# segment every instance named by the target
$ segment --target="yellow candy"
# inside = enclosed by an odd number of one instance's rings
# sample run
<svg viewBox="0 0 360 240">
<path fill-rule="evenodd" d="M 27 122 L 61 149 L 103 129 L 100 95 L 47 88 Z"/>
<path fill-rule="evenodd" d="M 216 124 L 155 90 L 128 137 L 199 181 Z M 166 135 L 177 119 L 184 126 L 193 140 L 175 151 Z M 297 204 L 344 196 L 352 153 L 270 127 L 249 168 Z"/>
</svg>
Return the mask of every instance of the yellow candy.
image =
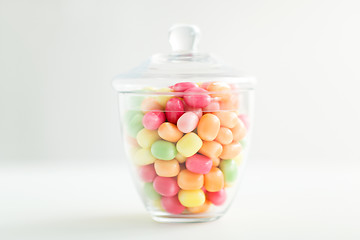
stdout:
<svg viewBox="0 0 360 240">
<path fill-rule="evenodd" d="M 175 157 L 176 161 L 177 159 L 179 163 L 184 163 L 186 161 L 186 157 L 181 155 L 182 154 L 178 153 L 177 154 Z"/>
<path fill-rule="evenodd" d="M 143 129 L 139 131 L 136 137 L 137 142 L 141 147 L 146 148 L 150 148 L 152 144 L 160 138 L 156 130 L 149 130 L 145 128 L 143 128 Z"/>
<path fill-rule="evenodd" d="M 156 88 L 147 86 L 141 89 L 146 92 L 151 92 L 156 91 Z"/>
<path fill-rule="evenodd" d="M 191 207 L 187 208 L 189 212 L 194 213 L 198 213 L 207 212 L 210 208 L 212 204 L 209 200 L 206 200 L 204 204 L 200 206 L 196 207 Z"/>
<path fill-rule="evenodd" d="M 177 143 L 176 146 L 178 152 L 185 157 L 189 157 L 197 153 L 202 146 L 203 142 L 202 141 L 198 135 L 192 132 L 185 134 Z"/>
<path fill-rule="evenodd" d="M 236 184 L 234 183 L 225 182 L 224 188 L 229 188 L 234 186 Z"/>
<path fill-rule="evenodd" d="M 152 202 L 153 207 L 158 209 L 159 210 L 164 211 L 164 210 L 161 204 L 161 200 L 159 199 L 157 200 L 156 200 Z"/>
<path fill-rule="evenodd" d="M 141 148 L 137 150 L 133 158 L 134 163 L 137 165 L 141 166 L 150 164 L 154 163 L 156 159 L 151 153 L 150 149 Z"/>
<path fill-rule="evenodd" d="M 129 151 L 130 152 L 128 152 L 130 156 L 134 156 L 136 153 L 140 148 L 135 146 L 130 146 Z"/>
<path fill-rule="evenodd" d="M 166 104 L 169 99 L 173 97 L 174 96 L 166 95 L 160 95 L 155 98 L 159 104 L 163 106 L 164 108 Z M 163 88 L 156 90 L 156 92 L 172 92 L 172 89 L 168 88 Z"/>
<path fill-rule="evenodd" d="M 236 163 L 239 167 L 242 163 L 243 161 L 243 154 L 241 153 L 239 154 L 234 158 L 233 159 Z"/>
<path fill-rule="evenodd" d="M 186 207 L 198 207 L 204 204 L 206 199 L 204 192 L 200 189 L 196 190 L 180 190 L 178 194 L 178 198 L 181 204 Z"/>
</svg>

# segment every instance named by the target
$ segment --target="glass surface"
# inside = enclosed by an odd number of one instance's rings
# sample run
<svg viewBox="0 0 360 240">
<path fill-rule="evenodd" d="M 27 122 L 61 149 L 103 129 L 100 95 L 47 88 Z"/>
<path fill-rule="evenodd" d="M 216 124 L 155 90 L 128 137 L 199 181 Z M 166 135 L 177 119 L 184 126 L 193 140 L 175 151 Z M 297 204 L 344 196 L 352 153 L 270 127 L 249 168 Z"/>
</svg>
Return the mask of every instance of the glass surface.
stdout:
<svg viewBox="0 0 360 240">
<path fill-rule="evenodd" d="M 241 75 L 221 63 L 209 54 L 198 53 L 199 31 L 197 27 L 186 25 L 176 25 L 169 30 L 169 40 L 173 51 L 169 54 L 157 54 L 134 70 L 116 77 L 112 84 L 118 93 L 122 134 L 126 155 L 125 157 L 131 171 L 136 188 L 146 208 L 154 220 L 161 222 L 204 222 L 218 219 L 227 211 L 236 193 L 246 161 L 252 125 L 253 93 L 254 78 Z"/>
</svg>

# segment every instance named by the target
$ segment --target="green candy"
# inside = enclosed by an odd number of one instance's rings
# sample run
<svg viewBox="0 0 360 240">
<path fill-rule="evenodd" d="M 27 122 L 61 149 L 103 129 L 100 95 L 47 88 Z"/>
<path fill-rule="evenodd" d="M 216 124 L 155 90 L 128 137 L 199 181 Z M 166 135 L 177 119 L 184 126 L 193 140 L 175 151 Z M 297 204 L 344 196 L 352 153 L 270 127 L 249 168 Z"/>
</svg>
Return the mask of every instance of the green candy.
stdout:
<svg viewBox="0 0 360 240">
<path fill-rule="evenodd" d="M 238 173 L 238 167 L 235 161 L 236 160 L 229 159 L 227 160 L 222 160 L 220 164 L 220 168 L 222 171 L 224 175 L 225 179 L 226 182 L 230 182 L 230 183 L 235 181 L 237 177 Z"/>
<path fill-rule="evenodd" d="M 141 113 L 140 111 L 130 110 L 129 110 L 125 112 L 123 116 L 123 120 L 126 125 L 127 127 L 128 125 L 131 121 L 131 120 L 136 114 Z"/>
<path fill-rule="evenodd" d="M 245 148 L 247 144 L 247 140 L 243 139 L 241 140 L 240 141 L 240 145 L 241 143 L 243 150 Z"/>
<path fill-rule="evenodd" d="M 145 191 L 143 191 L 148 198 L 155 201 L 155 200 L 159 200 L 161 197 L 161 195 L 155 191 L 154 186 L 153 188 L 153 183 L 145 183 L 143 189 Z"/>
<path fill-rule="evenodd" d="M 128 95 L 126 101 L 128 109 L 140 109 L 141 107 L 141 105 L 145 98 L 145 96 L 141 95 Z"/>
<path fill-rule="evenodd" d="M 145 101 L 146 101 L 146 96 L 142 94 L 134 95 L 136 94 L 132 94 L 127 96 L 126 95 L 125 101 L 128 108 L 129 109 L 141 109 L 142 102 Z M 141 93 L 145 93 L 154 91 L 156 89 L 148 88 L 143 88 L 145 89 L 137 90 Z"/>
<path fill-rule="evenodd" d="M 177 150 L 176 149 L 175 144 L 163 140 L 159 140 L 155 142 L 154 142 L 151 147 L 151 152 L 154 157 L 161 160 L 170 160 L 174 159 L 177 154 Z"/>
<path fill-rule="evenodd" d="M 144 127 L 142 123 L 143 115 L 141 112 L 137 111 L 129 111 L 125 114 L 124 119 L 126 126 L 126 132 L 132 137 L 136 138 L 137 134 L 140 130 L 144 128 Z"/>
</svg>

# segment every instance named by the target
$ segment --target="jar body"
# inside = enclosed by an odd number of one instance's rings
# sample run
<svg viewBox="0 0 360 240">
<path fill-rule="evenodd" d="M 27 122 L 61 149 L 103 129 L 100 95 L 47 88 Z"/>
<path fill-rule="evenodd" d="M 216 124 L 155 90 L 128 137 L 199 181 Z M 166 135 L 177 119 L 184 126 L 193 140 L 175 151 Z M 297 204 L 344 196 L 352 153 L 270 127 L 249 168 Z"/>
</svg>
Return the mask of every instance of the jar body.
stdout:
<svg viewBox="0 0 360 240">
<path fill-rule="evenodd" d="M 222 81 L 210 82 L 192 83 L 182 88 L 182 84 L 156 89 L 146 88 L 141 91 L 125 92 L 119 92 L 120 121 L 126 160 L 138 192 L 146 208 L 154 220 L 161 222 L 204 222 L 214 220 L 224 215 L 233 200 L 246 163 L 252 125 L 253 93 L 252 89 L 242 89 Z M 196 87 L 189 91 L 186 87 Z"/>
</svg>

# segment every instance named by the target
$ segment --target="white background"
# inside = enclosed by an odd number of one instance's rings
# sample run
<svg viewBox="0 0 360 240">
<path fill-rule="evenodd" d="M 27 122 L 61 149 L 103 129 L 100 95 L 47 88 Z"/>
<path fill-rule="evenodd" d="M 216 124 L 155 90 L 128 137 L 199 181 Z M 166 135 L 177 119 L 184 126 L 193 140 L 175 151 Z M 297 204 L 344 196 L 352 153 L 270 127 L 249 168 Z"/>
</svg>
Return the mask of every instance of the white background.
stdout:
<svg viewBox="0 0 360 240">
<path fill-rule="evenodd" d="M 290 171 L 317 169 L 310 179 L 319 180 L 315 185 L 319 187 L 317 204 L 322 205 L 328 195 L 323 191 L 326 187 L 335 197 L 348 186 L 346 199 L 359 198 L 358 189 L 352 187 L 359 186 L 359 179 L 347 178 L 359 168 L 360 153 L 359 149 L 360 123 L 360 30 L 360 3 L 356 1 L 285 0 L 225 1 L 168 1 L 164 0 L 100 1 L 20 1 L 0 0 L 0 164 L 7 173 L 31 166 L 80 166 L 101 165 L 122 168 L 124 159 L 121 146 L 116 95 L 111 86 L 112 77 L 137 65 L 153 53 L 168 52 L 167 30 L 173 23 L 189 23 L 198 25 L 203 32 L 199 50 L 214 53 L 236 68 L 257 77 L 255 119 L 250 158 L 250 172 L 265 166 L 279 174 L 288 171 L 281 177 L 277 174 L 278 182 L 295 181 L 301 186 L 301 176 L 309 186 L 313 184 L 305 174 L 291 175 Z M 273 186 L 259 183 L 271 181 L 275 175 L 263 170 L 264 175 L 249 184 L 265 191 Z M 349 219 L 349 214 L 355 218 L 359 212 L 359 205 L 355 204 L 347 211 L 338 209 L 338 218 Z M 285 194 L 292 189 L 291 185 L 283 187 L 275 186 Z M 352 234 L 351 230 L 339 228 L 338 233 Z M 341 185 L 332 191 L 327 188 L 336 182 Z M 334 208 L 329 207 L 319 214 L 324 216 Z M 350 203 L 334 202 L 332 206 L 343 206 Z M 277 195 L 272 202 L 277 204 L 282 195 Z M 338 181 L 333 178 L 340 171 Z M 306 232 L 308 228 L 294 228 Z M 309 219 L 303 216 L 295 219 Z"/>
</svg>

